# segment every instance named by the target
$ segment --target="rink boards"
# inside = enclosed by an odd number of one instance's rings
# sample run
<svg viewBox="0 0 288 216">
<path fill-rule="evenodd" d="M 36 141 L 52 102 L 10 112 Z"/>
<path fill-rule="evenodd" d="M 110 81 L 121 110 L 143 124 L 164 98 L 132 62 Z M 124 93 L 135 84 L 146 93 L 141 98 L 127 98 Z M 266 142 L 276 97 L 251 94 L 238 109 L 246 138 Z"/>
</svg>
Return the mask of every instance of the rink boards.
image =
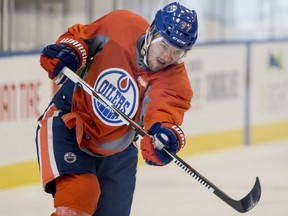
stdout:
<svg viewBox="0 0 288 216">
<path fill-rule="evenodd" d="M 197 45 L 186 59 L 186 66 L 194 91 L 191 109 L 187 112 L 182 126 L 187 138 L 187 146 L 181 151 L 181 156 L 196 154 L 200 152 L 238 146 L 255 144 L 280 139 L 288 139 L 288 40 L 280 41 L 248 42 L 214 43 Z M 38 117 L 46 107 L 53 94 L 53 82 L 49 80 L 46 74 L 39 65 L 39 53 L 20 55 L 0 54 L 1 69 L 0 92 L 0 129 L 1 133 L 0 170 L 0 188 L 15 186 L 39 181 L 38 169 L 36 160 L 35 137 L 35 131 Z"/>
</svg>

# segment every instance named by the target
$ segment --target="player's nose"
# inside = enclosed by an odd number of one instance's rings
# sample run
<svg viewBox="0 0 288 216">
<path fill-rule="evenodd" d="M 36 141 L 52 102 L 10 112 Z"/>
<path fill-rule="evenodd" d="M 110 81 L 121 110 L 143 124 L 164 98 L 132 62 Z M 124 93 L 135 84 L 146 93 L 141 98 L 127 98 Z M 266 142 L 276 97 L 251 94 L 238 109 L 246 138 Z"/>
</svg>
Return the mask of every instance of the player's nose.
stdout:
<svg viewBox="0 0 288 216">
<path fill-rule="evenodd" d="M 168 50 L 162 54 L 161 57 L 164 61 L 165 59 L 166 64 L 168 62 L 171 62 L 173 59 L 172 52 L 171 54 L 170 50 Z"/>
</svg>

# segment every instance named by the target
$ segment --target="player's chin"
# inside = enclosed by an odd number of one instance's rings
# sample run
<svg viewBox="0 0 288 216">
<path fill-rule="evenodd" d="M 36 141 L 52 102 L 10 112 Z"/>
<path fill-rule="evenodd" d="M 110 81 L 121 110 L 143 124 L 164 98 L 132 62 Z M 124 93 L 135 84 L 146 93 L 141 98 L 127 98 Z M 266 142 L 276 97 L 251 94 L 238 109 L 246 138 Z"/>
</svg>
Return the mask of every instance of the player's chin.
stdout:
<svg viewBox="0 0 288 216">
<path fill-rule="evenodd" d="M 154 64 L 149 65 L 150 70 L 153 72 L 154 72 L 160 71 L 164 69 L 169 65 L 165 64 L 162 64 L 158 62 L 153 62 Z"/>
</svg>

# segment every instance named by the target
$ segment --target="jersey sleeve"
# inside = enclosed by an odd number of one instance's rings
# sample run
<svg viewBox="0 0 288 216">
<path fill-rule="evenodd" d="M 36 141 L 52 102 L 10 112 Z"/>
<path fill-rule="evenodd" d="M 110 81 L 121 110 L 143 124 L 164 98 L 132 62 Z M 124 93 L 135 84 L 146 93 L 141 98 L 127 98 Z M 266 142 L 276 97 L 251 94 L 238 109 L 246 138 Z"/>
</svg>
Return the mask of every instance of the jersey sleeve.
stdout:
<svg viewBox="0 0 288 216">
<path fill-rule="evenodd" d="M 86 39 L 89 37 L 86 32 L 87 31 L 87 27 L 89 27 L 89 25 L 76 24 L 72 26 L 67 29 L 67 31 L 62 34 L 57 41 L 61 40 L 62 38 L 69 37 L 75 37 L 79 38 Z"/>
<path fill-rule="evenodd" d="M 135 42 L 146 30 L 150 24 L 147 21 L 138 15 L 130 11 L 126 10 L 117 10 L 105 15 L 91 23 L 86 25 L 80 24 L 76 24 L 68 28 L 68 30 L 59 37 L 56 43 L 61 43 L 61 41 L 66 41 L 73 43 L 76 41 L 80 43 L 84 47 L 88 49 L 87 51 L 88 59 L 94 56 L 103 49 L 104 45 L 110 40 L 113 40 L 121 44 L 122 48 L 128 50 L 132 50 L 129 52 L 135 52 L 134 48 Z M 131 40 L 127 40 L 128 37 Z"/>
<path fill-rule="evenodd" d="M 76 24 L 68 28 L 68 29 L 65 33 L 60 36 L 56 42 L 57 43 L 65 43 L 73 47 L 73 46 L 79 49 L 80 51 L 79 53 L 78 51 L 79 56 L 83 59 L 87 59 L 88 62 L 90 59 L 103 49 L 104 45 L 109 41 L 109 39 L 105 34 L 100 32 L 101 28 L 103 28 L 98 22 L 94 22 L 94 23 L 86 25 Z M 78 48 L 84 47 L 84 49 L 80 49 Z M 83 62 L 86 63 L 86 61 Z"/>
<path fill-rule="evenodd" d="M 173 123 L 177 125 L 181 125 L 184 117 L 184 113 L 190 108 L 190 104 L 193 94 L 193 93 L 186 71 L 183 64 L 176 66 L 175 70 L 165 71 L 159 73 L 156 78 L 152 80 L 148 91 L 146 95 L 146 103 L 144 105 L 146 112 L 145 112 L 143 121 L 145 129 L 149 129 L 154 123 L 159 122 L 169 122 Z"/>
</svg>

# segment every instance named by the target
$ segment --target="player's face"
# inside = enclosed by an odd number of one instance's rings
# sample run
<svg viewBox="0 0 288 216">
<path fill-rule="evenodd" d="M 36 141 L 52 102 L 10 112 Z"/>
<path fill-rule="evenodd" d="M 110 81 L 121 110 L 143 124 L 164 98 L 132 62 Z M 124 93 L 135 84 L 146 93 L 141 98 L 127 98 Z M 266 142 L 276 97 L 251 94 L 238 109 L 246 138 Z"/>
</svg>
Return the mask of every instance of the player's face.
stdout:
<svg viewBox="0 0 288 216">
<path fill-rule="evenodd" d="M 185 54 L 185 51 L 181 49 L 175 47 L 167 42 L 164 38 L 159 35 L 157 35 L 152 41 L 148 51 L 147 62 L 150 69 L 150 70 L 154 72 L 159 71 L 173 64 L 177 64 Z"/>
</svg>

